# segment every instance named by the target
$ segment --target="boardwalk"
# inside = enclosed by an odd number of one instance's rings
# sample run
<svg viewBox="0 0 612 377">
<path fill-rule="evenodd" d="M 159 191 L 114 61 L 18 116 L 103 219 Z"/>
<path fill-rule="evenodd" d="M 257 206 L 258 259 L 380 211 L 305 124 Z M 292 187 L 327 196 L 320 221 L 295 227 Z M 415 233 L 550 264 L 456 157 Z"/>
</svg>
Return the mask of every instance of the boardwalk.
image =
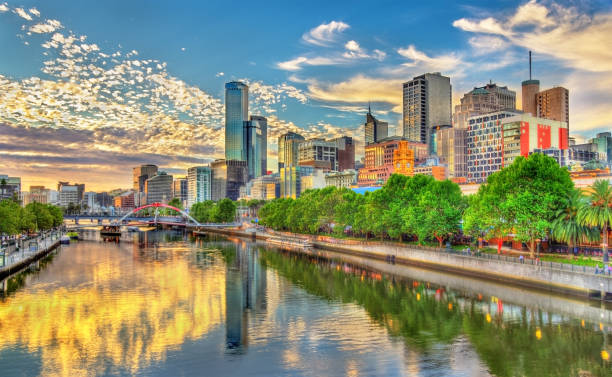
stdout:
<svg viewBox="0 0 612 377">
<path fill-rule="evenodd" d="M 40 258 L 59 245 L 60 239 L 62 233 L 59 231 L 55 231 L 48 234 L 43 235 L 24 241 L 22 247 L 18 250 L 14 244 L 0 253 L 0 278 L 3 278 L 8 275 L 12 274 Z"/>
</svg>

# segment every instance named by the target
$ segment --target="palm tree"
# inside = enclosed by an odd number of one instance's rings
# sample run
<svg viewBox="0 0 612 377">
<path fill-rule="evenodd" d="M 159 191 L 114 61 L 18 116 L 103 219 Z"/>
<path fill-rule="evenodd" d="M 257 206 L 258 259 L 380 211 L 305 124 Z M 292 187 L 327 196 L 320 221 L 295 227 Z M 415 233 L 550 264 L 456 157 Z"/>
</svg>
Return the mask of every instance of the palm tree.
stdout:
<svg viewBox="0 0 612 377">
<path fill-rule="evenodd" d="M 578 220 L 581 224 L 594 227 L 601 229 L 603 242 L 602 246 L 603 256 L 603 261 L 607 263 L 609 261 L 608 248 L 608 234 L 612 220 L 612 187 L 607 180 L 597 180 L 591 187 L 591 192 L 589 196 L 590 202 L 578 211 Z"/>
<path fill-rule="evenodd" d="M 599 240 L 599 233 L 597 229 L 583 224 L 578 221 L 578 214 L 579 210 L 587 205 L 586 199 L 580 190 L 572 190 L 568 196 L 566 206 L 558 210 L 552 223 L 551 231 L 552 237 L 558 241 L 566 243 L 570 250 L 575 249 L 580 242 L 591 242 Z"/>
</svg>

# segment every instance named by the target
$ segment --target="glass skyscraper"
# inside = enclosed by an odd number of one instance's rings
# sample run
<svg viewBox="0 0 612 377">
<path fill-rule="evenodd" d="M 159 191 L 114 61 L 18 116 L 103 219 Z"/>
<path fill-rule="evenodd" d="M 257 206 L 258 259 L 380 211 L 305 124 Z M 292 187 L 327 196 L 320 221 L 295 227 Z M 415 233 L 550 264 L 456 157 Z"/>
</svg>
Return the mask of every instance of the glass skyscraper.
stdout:
<svg viewBox="0 0 612 377">
<path fill-rule="evenodd" d="M 247 156 L 245 124 L 248 120 L 248 86 L 240 82 L 230 82 L 225 85 L 225 143 L 225 155 L 227 160 L 247 161 Z"/>
<path fill-rule="evenodd" d="M 266 174 L 267 170 L 267 118 L 260 116 L 250 116 L 250 120 L 245 124 L 248 168 L 248 172 L 249 180 Z"/>
</svg>

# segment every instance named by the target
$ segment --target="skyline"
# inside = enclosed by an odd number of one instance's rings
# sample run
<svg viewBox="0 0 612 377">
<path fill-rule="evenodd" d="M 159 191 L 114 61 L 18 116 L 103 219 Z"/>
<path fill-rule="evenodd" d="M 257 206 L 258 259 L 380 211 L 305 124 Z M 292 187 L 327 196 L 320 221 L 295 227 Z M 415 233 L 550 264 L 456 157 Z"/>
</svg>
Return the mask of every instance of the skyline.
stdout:
<svg viewBox="0 0 612 377">
<path fill-rule="evenodd" d="M 172 4 L 131 3 L 119 6 L 119 2 L 72 4 L 68 2 L 40 2 L 0 3 L 0 49 L 14 52 L 0 61 L 0 151 L 4 164 L 2 174 L 22 176 L 23 188 L 35 183 L 52 187 L 60 180 L 84 182 L 94 191 L 130 186 L 131 168 L 144 163 L 156 164 L 170 174 L 186 175 L 186 169 L 224 155 L 224 83 L 240 79 L 249 85 L 250 114 L 268 117 L 269 171 L 276 166 L 276 137 L 292 130 L 309 138 L 351 136 L 357 141 L 356 153 L 362 156 L 363 126 L 369 100 L 377 119 L 388 122 L 393 136 L 401 119 L 402 83 L 426 72 L 439 71 L 451 78 L 454 105 L 465 92 L 492 80 L 517 92 L 517 107 L 521 107 L 520 82 L 528 77 L 527 50 L 534 51 L 534 78 L 540 79 L 543 89 L 559 85 L 570 89 L 570 134 L 585 138 L 612 128 L 612 96 L 606 89 L 612 82 L 612 52 L 598 49 L 612 43 L 612 5 L 601 2 L 504 2 L 502 7 L 484 9 L 486 2 L 448 3 L 441 9 L 405 7 L 392 3 L 374 10 L 368 2 L 351 7 L 327 3 L 324 14 L 313 16 L 300 14 L 300 5 L 261 9 L 244 6 L 231 17 L 212 17 L 229 13 L 216 3 L 174 9 Z M 242 27 L 225 34 L 220 26 L 232 27 Z M 432 33 L 412 33 L 419 25 Z M 277 25 L 264 24 L 276 16 Z"/>
</svg>

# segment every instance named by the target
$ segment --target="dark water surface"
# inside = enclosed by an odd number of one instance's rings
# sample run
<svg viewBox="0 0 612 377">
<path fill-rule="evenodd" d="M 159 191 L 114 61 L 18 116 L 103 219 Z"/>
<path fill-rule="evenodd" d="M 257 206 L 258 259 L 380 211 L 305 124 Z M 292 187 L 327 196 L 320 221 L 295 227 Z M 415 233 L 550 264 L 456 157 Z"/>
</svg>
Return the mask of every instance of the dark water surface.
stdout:
<svg viewBox="0 0 612 377">
<path fill-rule="evenodd" d="M 612 376 L 608 353 L 612 353 L 611 310 L 602 304 L 526 291 L 480 281 L 351 257 L 338 258 L 332 253 L 299 254 L 267 247 L 244 240 L 207 237 L 192 239 L 182 233 L 156 232 L 124 234 L 120 242 L 103 242 L 95 232 L 84 232 L 85 240 L 61 248 L 33 269 L 4 281 L 5 292 L 0 303 L 0 376 L 89 376 L 114 375 L 159 376 L 279 376 Z"/>
</svg>

